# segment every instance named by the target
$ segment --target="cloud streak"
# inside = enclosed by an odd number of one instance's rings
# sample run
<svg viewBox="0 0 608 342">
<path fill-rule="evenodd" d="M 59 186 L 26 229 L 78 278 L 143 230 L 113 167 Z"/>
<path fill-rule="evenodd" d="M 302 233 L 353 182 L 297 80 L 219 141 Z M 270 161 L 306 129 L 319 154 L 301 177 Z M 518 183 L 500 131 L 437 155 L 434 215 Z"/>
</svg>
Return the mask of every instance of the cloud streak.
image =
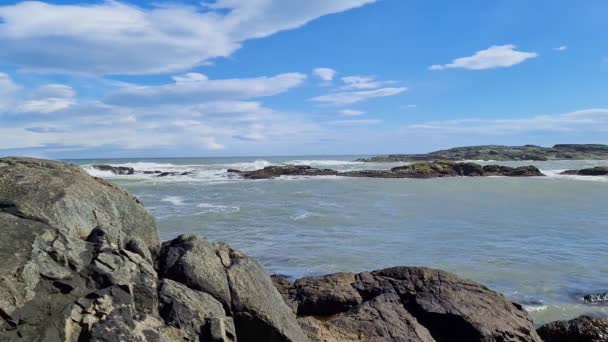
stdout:
<svg viewBox="0 0 608 342">
<path fill-rule="evenodd" d="M 441 65 L 438 64 L 430 66 L 429 69 L 435 71 L 439 70 L 454 69 L 481 70 L 500 68 L 507 68 L 521 63 L 529 59 L 538 57 L 538 54 L 534 52 L 529 52 L 517 51 L 515 45 L 503 45 L 499 46 L 491 46 L 490 48 L 476 52 L 473 56 L 458 58 L 447 64 Z"/>
</svg>

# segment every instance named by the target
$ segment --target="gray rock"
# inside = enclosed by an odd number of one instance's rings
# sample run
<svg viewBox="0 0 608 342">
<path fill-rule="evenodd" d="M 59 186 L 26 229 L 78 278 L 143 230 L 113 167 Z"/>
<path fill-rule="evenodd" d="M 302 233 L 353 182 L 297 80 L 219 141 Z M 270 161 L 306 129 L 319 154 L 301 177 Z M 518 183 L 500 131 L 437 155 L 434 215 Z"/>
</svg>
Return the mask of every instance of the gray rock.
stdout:
<svg viewBox="0 0 608 342">
<path fill-rule="evenodd" d="M 294 282 L 291 288 L 286 287 L 285 281 L 275 277 L 275 282 L 288 302 L 295 302 L 299 322 L 312 341 L 525 341 L 540 341 L 527 314 L 522 307 L 507 300 L 502 296 L 476 283 L 462 279 L 450 273 L 432 269 L 411 267 L 396 267 L 377 271 L 354 274 L 342 274 L 305 278 Z"/>
<path fill-rule="evenodd" d="M 225 270 L 221 260 L 218 256 L 214 247 L 205 239 L 195 236 L 182 235 L 173 240 L 163 243 L 158 261 L 158 267 L 161 277 L 171 279 L 182 283 L 195 290 L 207 292 L 216 298 L 229 308 L 231 302 L 231 298 L 229 285 Z"/>
<path fill-rule="evenodd" d="M 78 238 L 85 238 L 97 227 L 103 228 L 111 242 L 120 246 L 129 239 L 137 237 L 150 247 L 159 243 L 158 233 L 153 218 L 137 200 L 119 187 L 103 180 L 91 177 L 78 166 L 52 161 L 27 158 L 0 158 L 0 211 L 19 217 L 44 223 L 61 231 L 62 234 Z"/>
<path fill-rule="evenodd" d="M 582 316 L 569 321 L 562 321 L 554 322 L 541 326 L 537 331 L 541 338 L 546 342 L 603 342 L 608 341 L 608 319 L 597 319 L 587 316 Z"/>
<path fill-rule="evenodd" d="M 591 304 L 608 304 L 608 292 L 606 293 L 588 294 L 583 297 L 583 301 L 586 303 Z"/>
</svg>

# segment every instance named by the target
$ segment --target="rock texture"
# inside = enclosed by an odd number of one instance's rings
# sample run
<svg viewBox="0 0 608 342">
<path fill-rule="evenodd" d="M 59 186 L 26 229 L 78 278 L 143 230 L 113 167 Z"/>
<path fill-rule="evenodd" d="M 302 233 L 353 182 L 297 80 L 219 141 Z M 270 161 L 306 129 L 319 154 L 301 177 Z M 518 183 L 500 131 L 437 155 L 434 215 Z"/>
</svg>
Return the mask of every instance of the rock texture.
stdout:
<svg viewBox="0 0 608 342">
<path fill-rule="evenodd" d="M 566 175 L 572 175 L 593 176 L 604 176 L 608 175 L 608 167 L 596 167 L 592 168 L 577 170 L 568 170 L 561 173 L 561 174 Z"/>
<path fill-rule="evenodd" d="M 585 303 L 592 304 L 608 304 L 608 292 L 604 293 L 602 293 L 590 294 L 583 296 L 583 300 Z"/>
<path fill-rule="evenodd" d="M 537 330 L 541 338 L 546 342 L 603 342 L 608 341 L 608 319 L 597 319 L 587 316 L 582 316 L 569 321 L 560 321 L 551 323 L 544 325 Z"/>
<path fill-rule="evenodd" d="M 343 273 L 326 276 L 299 279 L 292 283 L 283 277 L 273 276 L 273 282 L 298 316 L 298 320 L 312 341 L 508 341 L 540 341 L 525 311 L 519 306 L 483 286 L 443 271 L 413 267 L 397 267 L 376 271 L 357 274 Z"/>
<path fill-rule="evenodd" d="M 516 146 L 509 146 L 493 145 L 460 147 L 432 152 L 427 154 L 401 154 L 378 156 L 369 158 L 359 159 L 359 161 L 370 162 L 407 162 L 447 160 L 456 161 L 469 160 L 502 161 L 517 160 L 515 161 L 528 160 L 540 161 L 549 160 L 601 160 L 608 159 L 608 145 L 592 144 L 560 144 L 549 148 L 534 145 Z"/>
<path fill-rule="evenodd" d="M 19 158 L 2 158 L 0 162 L 0 289 L 0 341 L 254 341 L 307 341 L 306 337 L 297 322 L 295 315 L 285 303 L 259 263 L 224 244 L 212 244 L 201 238 L 186 235 L 160 245 L 154 220 L 136 199 L 112 184 L 89 176 L 77 166 L 42 160 Z"/>
<path fill-rule="evenodd" d="M 511 167 L 495 165 L 482 166 L 475 163 L 457 163 L 446 161 L 438 162 L 420 162 L 393 168 L 389 170 L 371 170 L 340 172 L 328 169 L 319 169 L 308 166 L 289 165 L 281 166 L 271 166 L 259 170 L 251 171 L 228 170 L 229 173 L 237 174 L 246 179 L 268 179 L 283 176 L 334 176 L 368 178 L 433 178 L 467 176 L 469 177 L 492 176 L 524 177 L 537 176 L 543 176 L 540 170 L 533 166 L 517 167 Z"/>
</svg>

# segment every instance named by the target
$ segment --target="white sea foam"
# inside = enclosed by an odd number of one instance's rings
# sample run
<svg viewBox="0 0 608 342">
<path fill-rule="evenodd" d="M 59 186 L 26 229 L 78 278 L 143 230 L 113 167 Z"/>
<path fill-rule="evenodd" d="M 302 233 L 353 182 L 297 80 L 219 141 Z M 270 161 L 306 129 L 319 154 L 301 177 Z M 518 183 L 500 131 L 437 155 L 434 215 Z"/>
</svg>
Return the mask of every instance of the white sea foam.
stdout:
<svg viewBox="0 0 608 342">
<path fill-rule="evenodd" d="M 538 304 L 540 305 L 523 305 L 523 307 L 528 313 L 535 312 L 543 311 L 547 309 L 548 307 L 549 306 L 542 304 Z"/>
<path fill-rule="evenodd" d="M 608 182 L 608 176 L 593 176 L 571 175 L 566 175 L 560 174 L 567 170 L 563 169 L 561 170 L 541 170 L 542 173 L 551 178 L 562 179 L 566 179 L 582 181 Z"/>
<path fill-rule="evenodd" d="M 235 169 L 246 171 L 261 169 L 265 167 L 273 165 L 274 164 L 266 160 L 256 160 L 252 162 L 243 162 L 223 164 L 216 164 L 226 168 Z"/>
<path fill-rule="evenodd" d="M 238 212 L 240 211 L 240 207 L 236 206 L 231 206 L 219 205 L 207 203 L 201 203 L 197 205 L 197 208 L 203 209 L 203 210 L 197 213 L 194 214 L 196 215 L 200 215 L 210 213 L 233 213 Z"/>
<path fill-rule="evenodd" d="M 285 164 L 303 165 L 318 166 L 326 166 L 355 165 L 363 165 L 368 163 L 352 161 L 336 160 L 292 160 L 284 163 Z"/>
<path fill-rule="evenodd" d="M 184 205 L 184 200 L 182 197 L 178 196 L 168 196 L 161 199 L 161 201 L 170 203 L 176 206 L 180 206 Z"/>
</svg>

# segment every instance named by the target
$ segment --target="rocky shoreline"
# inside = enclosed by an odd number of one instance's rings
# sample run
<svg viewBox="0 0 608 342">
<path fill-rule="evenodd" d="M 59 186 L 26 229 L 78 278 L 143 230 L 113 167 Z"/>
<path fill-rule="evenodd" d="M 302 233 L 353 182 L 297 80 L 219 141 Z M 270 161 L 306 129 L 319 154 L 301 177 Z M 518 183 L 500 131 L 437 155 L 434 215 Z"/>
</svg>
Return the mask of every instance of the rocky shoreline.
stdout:
<svg viewBox="0 0 608 342">
<path fill-rule="evenodd" d="M 320 341 L 502 341 L 606 341 L 608 321 L 584 316 L 572 321 L 551 323 L 536 330 L 524 308 L 484 286 L 443 271 L 417 267 L 396 267 L 358 274 L 344 273 L 293 280 L 280 276 L 270 277 L 257 261 L 223 243 L 212 243 L 198 236 L 182 236 L 161 243 L 154 220 L 138 200 L 119 187 L 102 179 L 91 177 L 78 166 L 51 161 L 26 158 L 0 158 L 0 257 L 0 341 L 146 341 Z"/>
<path fill-rule="evenodd" d="M 181 172 L 173 171 L 148 170 L 144 171 L 136 170 L 135 168 L 122 166 L 102 165 L 92 165 L 91 168 L 101 171 L 109 172 L 115 175 L 131 175 L 140 174 L 151 175 L 155 175 L 155 177 L 180 176 L 186 176 L 193 175 L 193 171 L 185 171 Z"/>
<path fill-rule="evenodd" d="M 489 145 L 460 147 L 437 151 L 425 154 L 397 154 L 377 156 L 369 158 L 358 159 L 357 161 L 368 162 L 403 162 L 436 161 L 444 160 L 453 161 L 475 160 L 492 161 L 525 161 L 570 160 L 608 160 L 608 145 L 594 144 L 559 144 L 552 147 L 544 147 L 532 145 L 516 146 Z"/>
<path fill-rule="evenodd" d="M 488 165 L 484 166 L 474 163 L 457 163 L 446 161 L 440 161 L 438 162 L 422 162 L 396 167 L 389 170 L 368 170 L 341 172 L 330 169 L 320 169 L 305 165 L 295 165 L 273 166 L 266 167 L 262 169 L 251 171 L 245 171 L 230 169 L 226 172 L 236 174 L 246 179 L 269 179 L 284 176 L 333 176 L 367 178 L 417 178 L 421 179 L 451 177 L 483 177 L 494 176 L 521 177 L 544 176 L 539 169 L 533 166 L 513 167 L 494 165 Z"/>
</svg>

